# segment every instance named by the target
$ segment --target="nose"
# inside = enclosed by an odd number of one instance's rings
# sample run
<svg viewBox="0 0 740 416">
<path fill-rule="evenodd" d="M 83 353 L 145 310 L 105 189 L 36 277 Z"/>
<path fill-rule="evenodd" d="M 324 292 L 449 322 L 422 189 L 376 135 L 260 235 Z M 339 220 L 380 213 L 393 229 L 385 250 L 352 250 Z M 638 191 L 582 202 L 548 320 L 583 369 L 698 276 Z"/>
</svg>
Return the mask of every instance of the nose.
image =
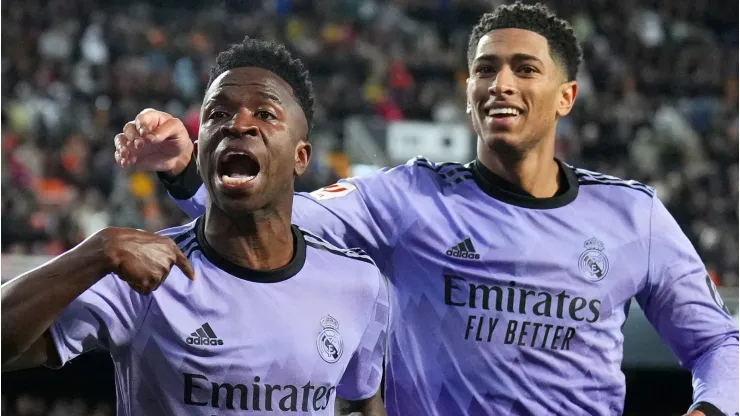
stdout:
<svg viewBox="0 0 740 416">
<path fill-rule="evenodd" d="M 224 123 L 221 129 L 225 137 L 259 136 L 259 130 L 255 123 L 255 117 L 247 108 L 241 108 L 238 112 L 233 115 L 231 119 L 226 123 Z"/>
<path fill-rule="evenodd" d="M 515 77 L 511 69 L 507 66 L 503 66 L 498 72 L 491 85 L 488 90 L 490 95 L 498 96 L 511 95 L 515 92 L 514 83 Z"/>
</svg>

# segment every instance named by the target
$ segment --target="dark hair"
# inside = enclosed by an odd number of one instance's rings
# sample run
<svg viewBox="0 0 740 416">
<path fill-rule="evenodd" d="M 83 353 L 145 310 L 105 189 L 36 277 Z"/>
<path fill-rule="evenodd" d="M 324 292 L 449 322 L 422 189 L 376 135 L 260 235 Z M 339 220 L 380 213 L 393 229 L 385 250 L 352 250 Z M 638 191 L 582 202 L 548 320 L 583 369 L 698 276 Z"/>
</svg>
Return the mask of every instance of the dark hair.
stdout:
<svg viewBox="0 0 740 416">
<path fill-rule="evenodd" d="M 312 83 L 309 78 L 309 73 L 300 59 L 293 58 L 289 50 L 282 44 L 274 42 L 246 37 L 240 43 L 230 45 L 228 49 L 217 56 L 215 64 L 210 68 L 210 77 L 206 89 L 210 87 L 214 80 L 223 73 L 234 68 L 245 67 L 258 67 L 271 71 L 287 82 L 292 88 L 295 96 L 305 115 L 308 125 L 308 131 L 312 131 L 315 100 Z"/>
<path fill-rule="evenodd" d="M 498 7 L 492 12 L 484 14 L 473 29 L 468 43 L 468 65 L 472 64 L 478 43 L 483 36 L 496 29 L 515 28 L 531 31 L 539 34 L 547 39 L 549 48 L 554 60 L 558 61 L 565 69 L 569 81 L 575 80 L 582 57 L 582 51 L 574 33 L 572 26 L 566 21 L 558 17 L 543 4 L 526 5 L 517 1 L 511 5 L 503 5 Z"/>
</svg>

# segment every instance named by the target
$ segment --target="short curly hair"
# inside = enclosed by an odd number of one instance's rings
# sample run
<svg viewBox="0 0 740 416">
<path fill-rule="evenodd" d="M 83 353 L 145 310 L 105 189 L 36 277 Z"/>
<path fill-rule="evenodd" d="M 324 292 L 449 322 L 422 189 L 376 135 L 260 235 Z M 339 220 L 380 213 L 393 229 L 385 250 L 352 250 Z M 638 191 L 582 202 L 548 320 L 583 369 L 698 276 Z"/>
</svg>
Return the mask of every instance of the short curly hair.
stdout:
<svg viewBox="0 0 740 416">
<path fill-rule="evenodd" d="M 210 87 L 214 80 L 223 73 L 234 68 L 245 67 L 259 67 L 270 71 L 282 78 L 292 87 L 294 95 L 303 111 L 308 123 L 308 132 L 312 130 L 316 100 L 308 71 L 301 60 L 297 58 L 293 58 L 289 50 L 281 43 L 246 37 L 239 43 L 230 45 L 228 49 L 222 52 L 217 56 L 215 64 L 210 68 L 210 75 L 206 90 Z"/>
<path fill-rule="evenodd" d="M 511 28 L 523 29 L 537 33 L 546 38 L 553 59 L 564 67 L 569 82 L 576 79 L 578 71 L 582 58 L 582 50 L 575 36 L 572 26 L 566 21 L 556 16 L 551 10 L 541 3 L 527 5 L 518 1 L 514 4 L 498 6 L 494 11 L 484 14 L 473 29 L 468 43 L 468 64 L 471 65 L 479 42 L 482 37 L 493 30 Z"/>
</svg>

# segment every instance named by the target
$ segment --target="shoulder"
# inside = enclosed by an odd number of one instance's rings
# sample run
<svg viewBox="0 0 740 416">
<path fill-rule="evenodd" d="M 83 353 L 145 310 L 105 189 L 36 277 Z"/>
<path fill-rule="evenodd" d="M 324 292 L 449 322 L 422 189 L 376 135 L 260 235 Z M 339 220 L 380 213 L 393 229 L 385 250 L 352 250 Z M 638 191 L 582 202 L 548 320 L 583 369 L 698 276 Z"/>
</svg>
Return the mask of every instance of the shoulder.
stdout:
<svg viewBox="0 0 740 416">
<path fill-rule="evenodd" d="M 372 258 L 365 253 L 362 249 L 356 248 L 342 248 L 332 244 L 318 236 L 300 227 L 297 228 L 302 234 L 306 244 L 307 255 L 311 253 L 323 259 L 318 263 L 325 267 L 329 267 L 351 277 L 353 282 L 366 282 L 362 286 L 370 289 L 375 296 L 384 288 L 380 286 L 385 284 L 385 279 Z"/>
<path fill-rule="evenodd" d="M 579 187 L 585 187 L 587 191 L 605 192 L 622 197 L 627 197 L 645 200 L 649 202 L 655 197 L 656 193 L 655 189 L 638 181 L 629 179 L 624 179 L 614 176 L 567 165 L 573 170 L 577 179 Z"/>
<path fill-rule="evenodd" d="M 174 241 L 187 257 L 190 257 L 191 253 L 199 248 L 198 242 L 196 236 L 196 219 L 186 224 L 158 231 L 157 234 L 172 238 Z"/>
<path fill-rule="evenodd" d="M 180 236 L 191 234 L 195 233 L 196 220 L 192 220 L 186 224 L 157 231 L 157 234 L 169 237 L 174 239 Z"/>
<path fill-rule="evenodd" d="M 370 270 L 377 269 L 375 263 L 362 249 L 356 248 L 341 248 L 332 244 L 318 236 L 300 227 L 298 227 L 305 241 L 308 250 L 312 250 L 322 255 L 332 256 L 336 256 L 335 261 L 346 262 L 350 262 L 360 268 Z"/>
<path fill-rule="evenodd" d="M 438 186 L 453 186 L 465 181 L 473 178 L 471 163 L 447 162 L 438 163 L 430 161 L 422 156 L 417 156 L 407 162 L 405 166 L 413 172 L 418 177 L 428 182 L 432 182 Z"/>
<path fill-rule="evenodd" d="M 580 207 L 592 212 L 602 221 L 609 221 L 615 229 L 621 232 L 635 233 L 643 238 L 648 238 L 653 228 L 653 221 L 656 209 L 662 205 L 657 197 L 657 191 L 653 188 L 635 180 L 624 179 L 614 176 L 578 168 L 573 168 L 579 187 L 578 196 L 576 201 L 580 201 Z"/>
<path fill-rule="evenodd" d="M 358 190 L 362 194 L 382 192 L 386 194 L 398 193 L 405 195 L 411 192 L 424 193 L 433 190 L 438 190 L 444 187 L 454 186 L 468 179 L 472 180 L 473 176 L 470 164 L 463 164 L 455 162 L 435 163 L 421 156 L 417 156 L 406 163 L 392 168 L 384 168 L 374 173 L 369 175 L 344 179 L 335 184 L 311 192 L 311 196 L 319 200 L 332 198 L 348 194 Z"/>
</svg>

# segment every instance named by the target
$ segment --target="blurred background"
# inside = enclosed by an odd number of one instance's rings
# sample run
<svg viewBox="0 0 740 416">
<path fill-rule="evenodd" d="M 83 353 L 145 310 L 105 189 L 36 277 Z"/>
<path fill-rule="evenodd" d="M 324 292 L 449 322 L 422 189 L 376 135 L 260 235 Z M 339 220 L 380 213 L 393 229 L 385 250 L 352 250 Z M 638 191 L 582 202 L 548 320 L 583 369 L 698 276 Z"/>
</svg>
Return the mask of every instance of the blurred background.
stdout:
<svg viewBox="0 0 740 416">
<path fill-rule="evenodd" d="M 67 250 L 102 227 L 113 225 L 156 230 L 183 223 L 187 218 L 172 204 L 152 174 L 118 169 L 113 161 L 113 137 L 142 109 L 153 106 L 183 119 L 193 138 L 198 134 L 198 114 L 208 70 L 220 50 L 248 35 L 282 41 L 309 66 L 318 97 L 312 169 L 297 185 L 298 190 L 310 191 L 346 176 L 362 175 L 421 154 L 432 160 L 468 162 L 475 157 L 475 138 L 465 116 L 464 82 L 467 72 L 465 58 L 468 34 L 480 15 L 505 2 L 472 0 L 166 0 L 155 1 L 85 0 L 6 0 L 2 1 L 2 281 Z M 731 311 L 737 316 L 738 253 L 738 3 L 730 0 L 560 0 L 544 2 L 573 24 L 586 56 L 579 77 L 579 96 L 572 114 L 559 122 L 558 156 L 576 166 L 643 182 L 653 186 L 696 247 Z M 115 399 L 110 358 L 101 353 L 78 359 L 60 371 L 34 370 L 2 375 L 2 415 L 111 415 Z M 681 414 L 691 401 L 691 375 L 677 367 L 675 358 L 660 343 L 640 312 L 634 310 L 625 329 L 625 372 L 628 382 L 626 414 Z"/>
</svg>

